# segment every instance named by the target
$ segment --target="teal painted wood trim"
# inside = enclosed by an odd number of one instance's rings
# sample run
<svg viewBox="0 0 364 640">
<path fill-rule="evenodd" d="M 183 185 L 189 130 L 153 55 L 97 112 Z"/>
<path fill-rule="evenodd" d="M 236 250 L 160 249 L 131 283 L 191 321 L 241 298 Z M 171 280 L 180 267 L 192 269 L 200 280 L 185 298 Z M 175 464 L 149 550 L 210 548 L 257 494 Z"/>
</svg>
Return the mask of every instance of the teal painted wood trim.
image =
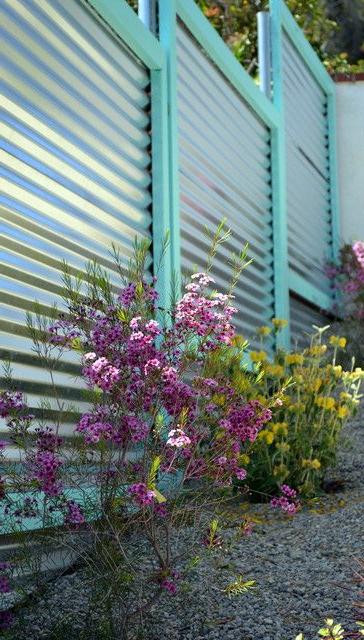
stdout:
<svg viewBox="0 0 364 640">
<path fill-rule="evenodd" d="M 292 42 L 297 49 L 316 80 L 324 91 L 328 94 L 334 93 L 334 83 L 321 61 L 301 30 L 294 18 L 285 4 L 283 0 L 270 0 L 271 7 L 274 11 L 276 5 L 280 5 L 281 24 Z"/>
<path fill-rule="evenodd" d="M 290 270 L 289 277 L 289 289 L 298 295 L 321 309 L 328 311 L 332 309 L 333 300 L 331 296 L 322 292 L 300 275 Z"/>
<path fill-rule="evenodd" d="M 270 24 L 271 28 L 271 55 L 273 86 L 273 104 L 277 111 L 278 117 L 278 125 L 272 130 L 271 147 L 272 179 L 273 225 L 274 277 L 275 312 L 276 317 L 289 320 L 290 315 L 288 278 L 289 274 L 288 257 L 287 213 L 286 192 L 286 158 L 284 124 L 283 84 L 282 69 L 282 40 L 281 17 L 281 4 L 275 3 L 271 8 Z M 290 330 L 288 325 L 277 337 L 277 346 L 288 349 L 290 345 Z"/>
<path fill-rule="evenodd" d="M 338 167 L 337 158 L 337 137 L 336 133 L 337 129 L 336 100 L 336 92 L 329 95 L 327 101 L 328 135 L 329 159 L 330 189 L 331 219 L 332 245 L 332 257 L 335 261 L 339 258 L 339 254 L 341 242 L 341 226 L 340 215 L 339 192 Z"/>
<path fill-rule="evenodd" d="M 87 0 L 93 6 L 96 11 L 112 28 L 122 39 L 139 59 L 150 69 L 159 69 L 163 67 L 164 61 L 164 53 L 158 41 L 146 28 L 136 14 L 124 0 Z"/>
<path fill-rule="evenodd" d="M 170 224 L 169 149 L 168 104 L 167 70 L 165 66 L 162 70 L 151 70 L 151 106 L 152 116 L 151 120 L 152 130 L 152 231 L 154 275 L 158 278 L 156 287 L 160 296 L 159 300 L 160 306 L 167 308 L 170 302 L 172 266 L 172 242 L 164 257 L 159 273 L 155 271 L 160 258 L 166 233 L 170 233 Z"/>
<path fill-rule="evenodd" d="M 215 64 L 262 120 L 269 126 L 278 126 L 278 115 L 272 104 L 261 91 L 249 75 L 238 61 L 195 3 L 194 0 L 177 0 L 177 14 Z"/>
<path fill-rule="evenodd" d="M 181 277 L 181 254 L 180 231 L 180 204 L 179 181 L 179 159 L 178 126 L 177 83 L 176 42 L 176 0 L 159 0 L 159 39 L 165 53 L 167 62 L 167 88 L 168 122 L 169 168 L 169 219 L 171 250 L 171 270 L 180 283 Z"/>
</svg>

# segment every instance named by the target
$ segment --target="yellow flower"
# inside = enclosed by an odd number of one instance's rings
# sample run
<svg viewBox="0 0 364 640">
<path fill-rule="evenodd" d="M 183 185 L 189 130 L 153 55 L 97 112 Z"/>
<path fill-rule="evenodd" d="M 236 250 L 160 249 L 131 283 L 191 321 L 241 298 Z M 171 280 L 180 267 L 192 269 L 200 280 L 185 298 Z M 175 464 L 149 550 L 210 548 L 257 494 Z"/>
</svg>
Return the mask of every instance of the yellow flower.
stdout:
<svg viewBox="0 0 364 640">
<path fill-rule="evenodd" d="M 264 362 L 267 358 L 267 353 L 264 351 L 251 351 L 249 355 L 252 362 Z"/>
<path fill-rule="evenodd" d="M 311 461 L 311 468 L 317 470 L 321 468 L 321 462 L 317 459 L 316 458 Z"/>
<path fill-rule="evenodd" d="M 280 442 L 276 444 L 276 448 L 283 453 L 287 453 L 290 449 L 290 445 L 288 443 L 284 442 Z"/>
<path fill-rule="evenodd" d="M 286 466 L 287 465 L 281 464 L 276 466 L 273 469 L 273 474 L 275 477 L 279 477 L 279 479 L 284 480 L 290 472 L 288 470 Z"/>
<path fill-rule="evenodd" d="M 334 335 L 330 337 L 329 342 L 332 346 L 337 347 L 339 347 L 343 349 L 345 348 L 347 341 L 348 340 L 344 337 L 336 336 Z"/>
<path fill-rule="evenodd" d="M 267 375 L 272 375 L 270 376 L 280 378 L 284 376 L 284 367 L 280 365 L 276 364 L 269 364 L 265 367 L 265 371 Z"/>
<path fill-rule="evenodd" d="M 318 396 L 315 400 L 315 404 L 321 408 L 325 409 L 326 410 L 333 410 L 335 407 L 335 398 L 327 396 L 328 397 L 322 396 Z"/>
<path fill-rule="evenodd" d="M 347 406 L 342 405 L 337 408 L 337 412 L 338 418 L 343 419 L 349 414 L 349 410 Z"/>
<path fill-rule="evenodd" d="M 278 423 L 272 423 L 271 425 L 271 429 L 275 435 L 280 436 L 287 436 L 288 432 L 288 423 L 286 422 L 282 422 Z"/>
<path fill-rule="evenodd" d="M 244 466 L 248 465 L 250 461 L 250 456 L 246 454 L 241 454 L 238 459 L 239 463 L 240 464 Z"/>
<path fill-rule="evenodd" d="M 332 367 L 333 371 L 333 372 L 336 378 L 340 378 L 341 377 L 343 372 L 342 367 L 341 365 L 337 365 Z"/>
<path fill-rule="evenodd" d="M 269 445 L 273 443 L 274 439 L 274 434 L 271 432 L 265 429 L 261 430 L 258 435 L 259 439 L 265 440 L 266 444 Z"/>
<path fill-rule="evenodd" d="M 354 382 L 355 381 L 359 379 L 363 379 L 364 377 L 364 372 L 361 368 L 357 367 L 356 367 L 354 371 L 351 374 L 351 378 Z"/>
<path fill-rule="evenodd" d="M 310 356 L 314 357 L 318 357 L 324 354 L 327 350 L 327 346 L 325 345 L 314 345 L 307 350 L 307 354 Z"/>
<path fill-rule="evenodd" d="M 258 328 L 257 333 L 259 335 L 263 337 L 265 337 L 269 335 L 271 333 L 272 329 L 268 326 L 262 326 Z"/>
<path fill-rule="evenodd" d="M 288 411 L 292 413 L 303 413 L 305 410 L 305 404 L 301 402 L 295 402 L 297 403 L 293 403 L 289 406 Z"/>
<path fill-rule="evenodd" d="M 304 357 L 303 354 L 295 353 L 290 353 L 292 354 L 287 354 L 285 357 L 285 362 L 287 365 L 291 365 L 295 364 L 302 365 L 304 361 Z"/>
<path fill-rule="evenodd" d="M 302 462 L 302 467 L 304 468 L 308 468 L 312 469 L 317 470 L 321 468 L 321 464 L 319 460 L 316 458 L 314 459 L 303 459 Z"/>
<path fill-rule="evenodd" d="M 322 384 L 322 379 L 318 378 L 316 378 L 316 379 L 306 385 L 306 389 L 308 392 L 317 393 L 319 390 Z"/>
<path fill-rule="evenodd" d="M 298 384 L 302 384 L 304 381 L 304 377 L 300 374 L 295 374 L 293 380 Z"/>
<path fill-rule="evenodd" d="M 212 398 L 213 403 L 219 406 L 224 406 L 224 405 L 226 401 L 226 396 L 223 394 L 214 394 L 214 395 Z"/>
<path fill-rule="evenodd" d="M 340 395 L 340 399 L 344 401 L 346 400 L 347 401 L 352 399 L 352 395 L 346 392 L 341 392 Z"/>
<path fill-rule="evenodd" d="M 272 320 L 272 324 L 274 328 L 278 331 L 283 329 L 284 328 L 288 325 L 288 321 L 284 319 L 277 318 L 273 318 Z"/>
</svg>

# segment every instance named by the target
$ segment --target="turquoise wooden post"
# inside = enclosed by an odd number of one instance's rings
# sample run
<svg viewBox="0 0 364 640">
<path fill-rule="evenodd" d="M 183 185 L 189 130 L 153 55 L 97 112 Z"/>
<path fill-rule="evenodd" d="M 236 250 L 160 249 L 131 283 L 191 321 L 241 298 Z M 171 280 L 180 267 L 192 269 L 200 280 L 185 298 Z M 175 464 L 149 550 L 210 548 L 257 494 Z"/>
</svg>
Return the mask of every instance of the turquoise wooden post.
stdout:
<svg viewBox="0 0 364 640">
<path fill-rule="evenodd" d="M 337 139 L 336 130 L 337 126 L 336 103 L 336 88 L 335 84 L 332 91 L 328 96 L 327 102 L 328 122 L 329 166 L 330 164 L 330 192 L 331 214 L 332 236 L 332 257 L 335 261 L 338 259 L 341 242 L 341 233 L 340 216 L 338 179 L 337 160 Z"/>
<path fill-rule="evenodd" d="M 286 160 L 284 126 L 284 117 L 282 65 L 281 3 L 272 1 L 270 9 L 271 31 L 271 45 L 273 88 L 273 103 L 276 108 L 278 116 L 278 124 L 272 131 L 272 171 L 274 260 L 275 311 L 276 317 L 290 320 L 289 295 L 288 238 L 287 229 L 286 180 Z M 277 336 L 277 346 L 289 348 L 290 344 L 290 333 L 289 325 Z"/>
<path fill-rule="evenodd" d="M 180 226 L 179 172 L 178 117 L 177 92 L 176 38 L 176 0 L 159 0 L 159 40 L 165 52 L 167 61 L 167 76 L 168 132 L 169 166 L 169 218 L 171 249 L 171 268 L 176 278 L 180 281 L 181 271 Z"/>
</svg>

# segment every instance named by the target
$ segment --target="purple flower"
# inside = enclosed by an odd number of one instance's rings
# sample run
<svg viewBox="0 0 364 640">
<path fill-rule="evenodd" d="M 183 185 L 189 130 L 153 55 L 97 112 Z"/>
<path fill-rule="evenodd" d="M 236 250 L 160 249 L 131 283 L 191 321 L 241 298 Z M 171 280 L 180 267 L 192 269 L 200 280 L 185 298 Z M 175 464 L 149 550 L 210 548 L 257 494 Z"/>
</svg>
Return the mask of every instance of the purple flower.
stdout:
<svg viewBox="0 0 364 640">
<path fill-rule="evenodd" d="M 110 391 L 118 381 L 120 376 L 120 370 L 109 363 L 106 357 L 100 357 L 89 366 L 84 368 L 84 372 L 91 384 L 99 386 L 104 391 Z"/>
<path fill-rule="evenodd" d="M 168 578 L 165 578 L 161 583 L 161 587 L 167 591 L 170 595 L 176 595 L 177 591 L 177 587 L 175 583 L 172 579 Z"/>
<path fill-rule="evenodd" d="M 11 589 L 10 590 L 10 585 L 8 577 L 5 575 L 1 576 L 0 577 L 0 593 L 9 593 Z"/>
<path fill-rule="evenodd" d="M 297 498 L 297 492 L 286 484 L 282 484 L 280 490 L 282 495 L 279 497 L 275 497 L 271 499 L 270 504 L 272 508 L 278 508 L 289 515 L 294 515 L 298 510 L 300 506 L 300 502 Z"/>
<path fill-rule="evenodd" d="M 0 612 L 0 630 L 5 630 L 9 628 L 13 623 L 14 619 L 14 614 L 10 611 L 7 610 L 5 611 Z"/>
<path fill-rule="evenodd" d="M 0 417 L 7 418 L 12 412 L 17 411 L 23 410 L 26 406 L 24 402 L 23 395 L 19 392 L 4 391 L 0 393 Z"/>
<path fill-rule="evenodd" d="M 79 505 L 75 502 L 71 500 L 66 503 L 67 512 L 64 520 L 66 524 L 73 525 L 80 525 L 85 522 L 85 518 Z"/>
<path fill-rule="evenodd" d="M 128 491 L 134 498 L 139 505 L 143 507 L 152 504 L 154 501 L 155 496 L 153 490 L 148 489 L 145 483 L 140 482 L 134 484 L 129 487 Z"/>
</svg>

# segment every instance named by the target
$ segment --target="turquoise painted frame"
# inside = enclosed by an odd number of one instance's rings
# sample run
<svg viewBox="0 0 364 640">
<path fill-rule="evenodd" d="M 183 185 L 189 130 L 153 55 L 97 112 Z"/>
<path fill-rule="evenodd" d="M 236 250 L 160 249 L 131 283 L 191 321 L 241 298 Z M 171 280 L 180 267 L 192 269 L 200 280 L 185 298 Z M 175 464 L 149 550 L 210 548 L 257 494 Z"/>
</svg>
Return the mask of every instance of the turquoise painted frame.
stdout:
<svg viewBox="0 0 364 640">
<path fill-rule="evenodd" d="M 336 137 L 335 84 L 322 63 L 294 19 L 283 0 L 270 0 L 270 10 L 272 57 L 273 102 L 279 112 L 281 120 L 280 145 L 280 166 L 285 165 L 283 77 L 282 52 L 282 31 L 288 36 L 326 96 L 327 102 L 328 144 L 330 184 L 331 230 L 331 258 L 337 259 L 340 246 L 340 220 L 338 187 Z M 333 298 L 306 281 L 303 277 L 288 271 L 287 276 L 289 289 L 306 299 L 320 308 L 327 310 L 332 308 Z M 282 170 L 284 184 L 283 188 L 285 192 L 286 178 L 284 166 Z M 285 224 L 287 229 L 287 214 L 284 212 Z"/>
<path fill-rule="evenodd" d="M 117 34 L 123 41 L 150 71 L 151 85 L 152 177 L 152 235 L 154 266 L 157 264 L 166 234 L 173 228 L 170 204 L 169 136 L 167 62 L 166 56 L 162 46 L 155 37 L 144 25 L 125 0 L 88 0 L 97 13 Z M 160 297 L 160 305 L 165 308 L 169 305 L 171 293 L 171 277 L 174 254 L 178 253 L 176 233 L 172 233 L 169 249 L 165 256 L 162 267 L 158 275 L 157 287 Z"/>
<path fill-rule="evenodd" d="M 167 64 L 167 95 L 168 129 L 169 169 L 169 188 L 171 255 L 171 267 L 176 283 L 180 285 L 181 273 L 180 223 L 179 175 L 178 117 L 177 98 L 177 77 L 176 54 L 176 35 L 177 13 L 176 0 L 158 0 L 159 36 L 159 40 L 166 56 Z"/>
<path fill-rule="evenodd" d="M 236 59 L 193 0 L 159 0 L 159 20 L 160 40 L 168 58 L 169 102 L 170 160 L 171 200 L 174 224 L 172 234 L 179 232 L 178 153 L 178 139 L 176 69 L 176 27 L 177 17 L 181 20 L 215 64 L 257 115 L 271 131 L 272 196 L 274 249 L 274 282 L 275 316 L 288 318 L 289 304 L 287 279 L 288 275 L 287 246 L 285 236 L 285 223 L 282 214 L 284 207 L 283 175 L 284 163 L 279 161 L 281 154 L 279 150 L 281 145 L 280 136 L 281 126 L 279 113 L 275 107 L 261 92 L 253 80 Z M 286 330 L 279 335 L 280 346 L 288 346 L 290 333 Z"/>
</svg>

